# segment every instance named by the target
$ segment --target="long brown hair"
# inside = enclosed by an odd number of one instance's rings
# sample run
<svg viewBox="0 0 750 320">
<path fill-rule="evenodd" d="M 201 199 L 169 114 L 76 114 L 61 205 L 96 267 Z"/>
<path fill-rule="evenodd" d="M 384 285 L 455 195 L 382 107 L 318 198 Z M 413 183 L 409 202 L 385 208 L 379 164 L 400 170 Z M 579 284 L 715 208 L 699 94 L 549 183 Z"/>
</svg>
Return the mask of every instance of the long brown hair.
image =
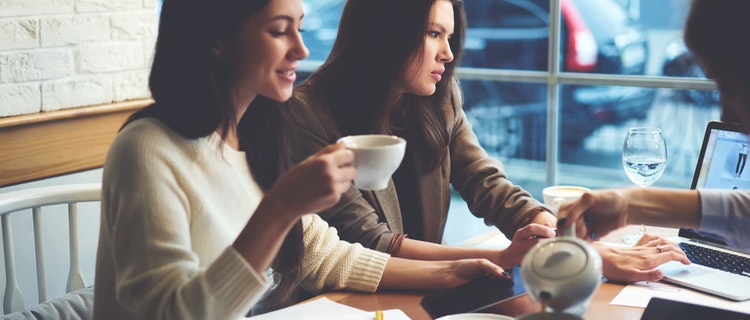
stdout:
<svg viewBox="0 0 750 320">
<path fill-rule="evenodd" d="M 397 126 L 409 142 L 409 147 L 428 154 L 432 162 L 429 166 L 434 168 L 442 162 L 449 140 L 442 105 L 451 97 L 455 68 L 460 59 L 466 32 L 466 23 L 462 0 L 450 0 L 454 9 L 455 31 L 449 41 L 455 60 L 445 66 L 444 81 L 438 82 L 435 94 L 426 97 L 407 94 L 400 98 L 395 96 L 403 73 L 411 57 L 423 50 L 425 34 L 432 7 L 438 0 L 348 0 L 343 12 L 337 37 L 330 54 L 318 71 L 311 75 L 309 83 L 315 83 L 319 95 L 325 97 L 341 134 L 385 133 L 394 134 Z M 399 125 L 394 123 L 394 117 L 403 117 Z"/>
<path fill-rule="evenodd" d="M 139 118 L 150 117 L 160 120 L 185 138 L 191 139 L 208 136 L 221 126 L 225 128 L 222 137 L 226 137 L 228 128 L 237 122 L 240 139 L 240 149 L 246 152 L 247 162 L 256 180 L 264 190 L 268 190 L 280 174 L 288 169 L 289 164 L 278 159 L 288 159 L 286 145 L 281 133 L 281 126 L 268 127 L 279 122 L 278 113 L 268 99 L 260 96 L 253 101 L 241 119 L 236 119 L 236 113 L 230 102 L 229 81 L 233 66 L 227 65 L 212 55 L 212 47 L 219 41 L 232 39 L 237 36 L 242 23 L 265 7 L 271 0 L 163 0 L 154 59 L 149 80 L 149 84 L 155 103 L 134 114 L 125 124 Z M 288 234 L 273 264 L 275 288 L 266 300 L 270 309 L 288 304 L 299 280 L 303 250 L 302 227 L 299 221 Z M 268 132 L 276 132 L 280 134 L 268 136 L 259 136 Z"/>
</svg>

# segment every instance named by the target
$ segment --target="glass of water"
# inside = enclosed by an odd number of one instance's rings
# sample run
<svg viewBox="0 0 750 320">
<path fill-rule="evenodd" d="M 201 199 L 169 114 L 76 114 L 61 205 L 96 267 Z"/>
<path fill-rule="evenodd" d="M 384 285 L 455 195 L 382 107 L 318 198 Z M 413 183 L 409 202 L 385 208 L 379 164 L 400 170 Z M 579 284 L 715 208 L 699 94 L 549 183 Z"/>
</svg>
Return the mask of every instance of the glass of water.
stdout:
<svg viewBox="0 0 750 320">
<path fill-rule="evenodd" d="M 667 144 L 660 128 L 649 127 L 630 128 L 623 144 L 622 159 L 623 168 L 629 178 L 634 184 L 644 188 L 650 186 L 658 180 L 662 175 L 667 165 Z M 630 244 L 634 244 L 638 241 L 645 231 L 645 226 L 641 225 L 640 231 L 634 234 L 630 234 L 623 237 L 624 242 Z"/>
</svg>

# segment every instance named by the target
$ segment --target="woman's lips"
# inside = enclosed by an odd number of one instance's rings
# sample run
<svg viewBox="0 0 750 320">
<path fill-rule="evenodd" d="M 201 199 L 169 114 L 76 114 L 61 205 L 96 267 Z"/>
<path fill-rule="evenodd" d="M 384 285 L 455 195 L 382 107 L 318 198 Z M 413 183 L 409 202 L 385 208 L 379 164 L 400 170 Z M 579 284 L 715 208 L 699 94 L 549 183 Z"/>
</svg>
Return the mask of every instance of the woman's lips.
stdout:
<svg viewBox="0 0 750 320">
<path fill-rule="evenodd" d="M 440 69 L 435 71 L 434 70 L 431 74 L 435 80 L 439 82 L 442 78 L 442 75 L 445 71 L 445 69 L 443 68 Z"/>
<path fill-rule="evenodd" d="M 290 69 L 292 70 L 278 71 L 277 70 L 277 74 L 279 74 L 282 79 L 286 81 L 291 82 L 293 83 L 296 79 L 296 73 L 294 69 Z"/>
</svg>

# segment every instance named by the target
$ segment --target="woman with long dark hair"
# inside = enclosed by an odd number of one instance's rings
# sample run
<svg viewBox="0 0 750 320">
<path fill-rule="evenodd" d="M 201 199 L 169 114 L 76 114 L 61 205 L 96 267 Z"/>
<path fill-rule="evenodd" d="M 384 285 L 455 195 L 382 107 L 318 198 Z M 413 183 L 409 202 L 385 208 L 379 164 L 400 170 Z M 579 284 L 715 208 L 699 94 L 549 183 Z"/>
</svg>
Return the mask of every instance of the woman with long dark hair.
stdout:
<svg viewBox="0 0 750 320">
<path fill-rule="evenodd" d="M 555 236 L 556 217 L 551 209 L 543 205 L 518 185 L 513 184 L 501 162 L 489 156 L 480 145 L 462 109 L 462 97 L 455 73 L 466 36 L 466 20 L 462 0 L 348 0 L 343 12 L 336 41 L 325 63 L 295 90 L 294 97 L 281 110 L 292 138 L 287 140 L 294 145 L 293 161 L 299 161 L 345 135 L 369 133 L 399 135 L 407 140 L 406 155 L 387 189 L 380 191 L 366 191 L 351 187 L 337 204 L 319 214 L 338 230 L 343 239 L 400 257 L 431 260 L 484 257 L 505 268 L 520 264 L 524 254 L 541 239 Z M 468 249 L 440 245 L 449 210 L 451 187 L 460 194 L 473 214 L 501 230 L 512 242 L 507 249 Z M 644 254 L 646 245 L 652 250 L 659 238 L 644 237 L 637 248 L 600 248 L 604 263 L 605 276 L 622 281 L 655 280 L 660 277 L 654 268 L 670 258 Z"/>
<path fill-rule="evenodd" d="M 298 285 L 312 291 L 343 288 L 371 292 L 379 288 L 437 289 L 455 286 L 481 275 L 502 276 L 502 269 L 486 260 L 432 261 L 404 260 L 338 240 L 336 232 L 314 213 L 336 203 L 357 172 L 352 166 L 352 154 L 341 145 L 329 145 L 292 168 L 280 161 L 286 149 L 281 136 L 260 136 L 279 118 L 269 101 L 285 101 L 291 96 L 298 61 L 309 55 L 300 35 L 303 15 L 302 0 L 165 0 L 162 7 L 159 31 L 150 82 L 154 103 L 133 115 L 121 129 L 111 147 L 104 166 L 102 193 L 102 214 L 97 261 L 94 317 L 98 319 L 228 319 L 242 317 L 271 289 L 266 308 L 276 308 L 295 301 L 293 294 Z"/>
</svg>

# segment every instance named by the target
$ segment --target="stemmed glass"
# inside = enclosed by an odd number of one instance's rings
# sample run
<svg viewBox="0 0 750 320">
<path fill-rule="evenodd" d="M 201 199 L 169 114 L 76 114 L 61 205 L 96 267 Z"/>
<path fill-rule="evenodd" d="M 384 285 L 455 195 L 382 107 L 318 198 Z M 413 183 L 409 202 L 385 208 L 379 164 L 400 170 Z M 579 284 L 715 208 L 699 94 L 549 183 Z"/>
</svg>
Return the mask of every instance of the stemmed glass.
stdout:
<svg viewBox="0 0 750 320">
<path fill-rule="evenodd" d="M 630 128 L 623 144 L 622 159 L 623 168 L 629 179 L 635 184 L 643 188 L 650 186 L 658 180 L 662 175 L 667 165 L 667 148 L 666 141 L 660 128 L 649 127 Z M 622 239 L 626 244 L 635 244 L 645 232 L 645 226 L 641 225 L 639 232 L 632 234 L 625 235 Z"/>
</svg>

